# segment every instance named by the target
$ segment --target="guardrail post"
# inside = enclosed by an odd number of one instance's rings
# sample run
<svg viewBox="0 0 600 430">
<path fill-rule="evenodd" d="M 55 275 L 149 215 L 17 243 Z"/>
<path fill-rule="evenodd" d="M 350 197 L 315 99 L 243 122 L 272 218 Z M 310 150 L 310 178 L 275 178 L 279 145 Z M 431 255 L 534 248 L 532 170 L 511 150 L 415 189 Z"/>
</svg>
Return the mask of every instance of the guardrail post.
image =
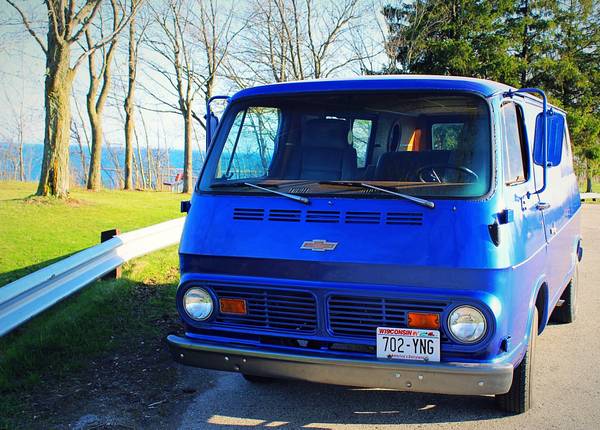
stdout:
<svg viewBox="0 0 600 430">
<path fill-rule="evenodd" d="M 105 231 L 101 232 L 100 238 L 101 242 L 105 242 L 117 235 L 121 234 L 120 233 L 119 229 L 112 229 Z M 121 278 L 121 266 L 118 266 L 113 270 L 105 274 L 101 279 L 104 280 L 118 279 Z"/>
</svg>

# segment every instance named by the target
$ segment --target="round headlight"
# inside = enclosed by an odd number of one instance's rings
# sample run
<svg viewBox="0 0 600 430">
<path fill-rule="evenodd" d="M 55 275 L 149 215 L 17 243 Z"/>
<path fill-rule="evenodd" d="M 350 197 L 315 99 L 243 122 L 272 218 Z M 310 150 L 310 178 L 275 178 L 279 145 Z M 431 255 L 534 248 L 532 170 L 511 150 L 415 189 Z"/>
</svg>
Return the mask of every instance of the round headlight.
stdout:
<svg viewBox="0 0 600 430">
<path fill-rule="evenodd" d="M 475 308 L 470 306 L 459 306 L 450 313 L 448 320 L 448 327 L 453 337 L 457 340 L 463 343 L 474 343 L 482 339 L 486 332 L 486 320 L 482 312 Z"/>
<path fill-rule="evenodd" d="M 202 321 L 207 319 L 212 314 L 213 308 L 213 301 L 209 293 L 205 289 L 193 287 L 186 291 L 183 298 L 183 303 L 186 313 L 193 319 L 197 321 Z"/>
</svg>

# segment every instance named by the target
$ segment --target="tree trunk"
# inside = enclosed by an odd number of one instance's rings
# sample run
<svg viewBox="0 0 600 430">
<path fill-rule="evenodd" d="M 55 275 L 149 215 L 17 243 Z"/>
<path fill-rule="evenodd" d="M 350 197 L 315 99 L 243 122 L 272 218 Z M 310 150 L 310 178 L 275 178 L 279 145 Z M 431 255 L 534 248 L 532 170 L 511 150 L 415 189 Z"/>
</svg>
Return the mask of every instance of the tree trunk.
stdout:
<svg viewBox="0 0 600 430">
<path fill-rule="evenodd" d="M 134 134 L 136 146 L 137 154 L 136 158 L 137 162 L 136 177 L 136 185 L 138 188 L 145 189 L 146 187 L 146 182 L 144 168 L 143 159 L 141 151 L 139 142 L 139 138 L 136 130 L 134 128 Z"/>
<path fill-rule="evenodd" d="M 191 108 L 189 107 L 183 112 L 184 122 L 184 160 L 183 183 L 182 193 L 190 193 L 192 188 L 192 149 L 192 121 Z"/>
<path fill-rule="evenodd" d="M 205 96 L 206 94 L 206 100 L 210 99 L 212 97 L 214 93 L 214 89 L 216 82 L 216 77 L 214 73 L 215 72 L 213 72 L 206 81 L 206 91 Z"/>
<path fill-rule="evenodd" d="M 92 190 L 98 190 L 102 187 L 101 178 L 102 140 L 103 142 L 102 127 L 102 115 L 89 115 L 92 138 L 92 147 L 89 172 L 88 178 L 87 189 Z"/>
<path fill-rule="evenodd" d="M 124 102 L 125 118 L 125 155 L 124 178 L 124 189 L 129 190 L 133 189 L 133 142 L 135 125 L 134 114 L 134 100 L 137 58 L 136 59 L 135 18 L 132 18 L 129 24 L 128 69 L 128 91 Z"/>
<path fill-rule="evenodd" d="M 525 0 L 522 10 L 524 23 L 523 33 L 522 35 L 523 39 L 523 43 L 521 53 L 521 58 L 523 62 L 522 68 L 520 76 L 520 83 L 521 87 L 526 87 L 528 78 L 527 76 L 529 67 L 529 28 L 528 21 L 530 12 L 529 8 L 529 4 L 528 0 Z"/>
<path fill-rule="evenodd" d="M 24 167 L 24 157 L 23 150 L 24 152 L 23 131 L 23 125 L 21 122 L 19 129 L 19 146 L 18 150 L 19 162 L 19 179 L 20 181 L 24 181 L 26 180 Z"/>
<path fill-rule="evenodd" d="M 592 176 L 588 174 L 586 178 L 586 192 L 588 192 L 588 193 L 593 191 L 593 183 Z"/>
<path fill-rule="evenodd" d="M 125 110 L 126 114 L 125 123 L 125 155 L 124 178 L 124 189 L 129 190 L 133 189 L 133 137 L 135 125 L 134 120 L 134 109 L 132 101 L 129 100 L 129 95 L 125 102 Z"/>
<path fill-rule="evenodd" d="M 69 44 L 56 41 L 49 30 L 48 39 L 48 50 L 46 59 L 45 98 L 45 124 L 44 151 L 40 178 L 36 194 L 40 196 L 54 196 L 67 199 L 69 190 L 69 148 L 71 115 L 70 108 L 70 96 L 72 88 L 74 74 L 70 66 L 70 56 L 71 50 Z"/>
</svg>

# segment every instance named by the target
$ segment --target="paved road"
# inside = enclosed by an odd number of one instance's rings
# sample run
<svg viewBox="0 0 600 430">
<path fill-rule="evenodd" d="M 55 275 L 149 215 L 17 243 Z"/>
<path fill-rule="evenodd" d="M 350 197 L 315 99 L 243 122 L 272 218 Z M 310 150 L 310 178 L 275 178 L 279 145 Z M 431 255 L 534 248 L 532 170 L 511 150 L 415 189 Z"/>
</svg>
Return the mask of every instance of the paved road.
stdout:
<svg viewBox="0 0 600 430">
<path fill-rule="evenodd" d="M 357 389 L 296 382 L 281 382 L 261 386 L 248 383 L 240 375 L 194 369 L 195 377 L 207 378 L 213 381 L 213 388 L 199 394 L 184 414 L 181 428 L 186 429 L 278 428 L 285 429 L 401 429 L 410 428 L 513 429 L 600 429 L 600 338 L 598 331 L 600 322 L 600 205 L 588 205 L 584 207 L 583 232 L 585 243 L 585 257 L 580 269 L 579 314 L 577 322 L 570 325 L 551 325 L 544 332 L 538 342 L 535 396 L 538 401 L 529 413 L 518 416 L 505 416 L 495 410 L 494 398 L 488 397 L 443 396 L 368 389 Z"/>
</svg>

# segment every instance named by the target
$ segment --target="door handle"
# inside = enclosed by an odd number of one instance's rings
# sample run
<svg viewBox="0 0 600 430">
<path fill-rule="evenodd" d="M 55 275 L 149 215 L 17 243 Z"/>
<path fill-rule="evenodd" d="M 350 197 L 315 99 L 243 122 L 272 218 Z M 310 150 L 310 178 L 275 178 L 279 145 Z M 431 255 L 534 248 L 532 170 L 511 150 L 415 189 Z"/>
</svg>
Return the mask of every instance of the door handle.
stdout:
<svg viewBox="0 0 600 430">
<path fill-rule="evenodd" d="M 549 209 L 551 205 L 548 203 L 544 202 L 540 202 L 536 204 L 536 208 L 539 210 L 544 210 Z"/>
</svg>

